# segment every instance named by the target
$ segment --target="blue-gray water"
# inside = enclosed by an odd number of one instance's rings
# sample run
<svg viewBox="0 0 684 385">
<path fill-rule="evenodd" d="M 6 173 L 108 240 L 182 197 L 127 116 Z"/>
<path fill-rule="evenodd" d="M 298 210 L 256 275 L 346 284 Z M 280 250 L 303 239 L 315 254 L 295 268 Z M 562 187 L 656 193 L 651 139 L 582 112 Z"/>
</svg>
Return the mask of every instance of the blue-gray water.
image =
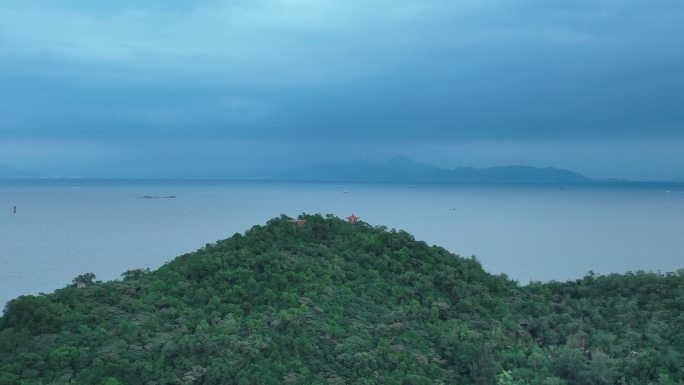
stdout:
<svg viewBox="0 0 684 385">
<path fill-rule="evenodd" d="M 589 270 L 600 273 L 646 270 L 674 271 L 684 267 L 684 187 L 663 185 L 579 186 L 348 184 L 286 183 L 207 181 L 121 181 L 65 180 L 11 181 L 0 181 L 0 304 L 19 295 L 52 291 L 69 283 L 78 274 L 93 272 L 102 280 L 117 279 L 124 270 L 147 267 L 155 268 L 176 256 L 245 230 L 280 214 L 325 213 L 346 216 L 353 212 L 369 223 L 406 230 L 420 239 L 465 256 L 476 255 L 488 272 L 503 273 L 523 283 L 533 280 L 563 280 L 581 277 Z M 175 195 L 176 199 L 140 199 L 143 195 L 160 196 Z M 11 213 L 16 204 L 17 214 Z"/>
</svg>

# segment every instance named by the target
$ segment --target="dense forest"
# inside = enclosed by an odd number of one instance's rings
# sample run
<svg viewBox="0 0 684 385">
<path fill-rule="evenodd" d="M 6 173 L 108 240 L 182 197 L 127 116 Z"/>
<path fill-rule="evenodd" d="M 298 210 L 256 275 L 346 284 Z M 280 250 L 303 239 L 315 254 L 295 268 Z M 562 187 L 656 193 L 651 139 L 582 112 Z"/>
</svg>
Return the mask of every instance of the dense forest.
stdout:
<svg viewBox="0 0 684 385">
<path fill-rule="evenodd" d="M 410 234 L 362 223 L 352 224 L 333 216 L 303 215 L 304 225 L 295 225 L 284 216 L 175 259 L 155 271 L 137 270 L 124 272 L 120 281 L 98 282 L 92 273 L 76 277 L 71 285 L 47 295 L 20 297 L 8 303 L 0 320 L 0 385 L 21 384 L 366 384 L 587 385 L 622 384 L 684 384 L 684 272 L 661 274 L 644 272 L 599 276 L 592 274 L 571 282 L 532 283 L 522 286 L 502 275 L 487 274 L 475 258 L 464 258 L 414 239 Z"/>
</svg>

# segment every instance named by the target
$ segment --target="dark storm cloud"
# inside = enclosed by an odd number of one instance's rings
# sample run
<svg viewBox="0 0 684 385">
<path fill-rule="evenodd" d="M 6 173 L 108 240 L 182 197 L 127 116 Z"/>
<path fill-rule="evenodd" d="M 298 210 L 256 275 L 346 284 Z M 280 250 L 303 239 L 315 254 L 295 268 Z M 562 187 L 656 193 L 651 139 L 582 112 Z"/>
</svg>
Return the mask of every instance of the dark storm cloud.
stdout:
<svg viewBox="0 0 684 385">
<path fill-rule="evenodd" d="M 9 0 L 0 5 L 0 138 L 20 142 L 162 143 L 273 142 L 298 140 L 321 144 L 344 141 L 412 141 L 416 143 L 459 141 L 515 141 L 609 139 L 649 137 L 681 139 L 684 123 L 684 4 L 680 1 L 611 0 L 556 2 L 536 0 L 422 1 L 325 1 L 297 0 L 216 2 L 154 1 L 48 1 L 37 3 Z"/>
</svg>

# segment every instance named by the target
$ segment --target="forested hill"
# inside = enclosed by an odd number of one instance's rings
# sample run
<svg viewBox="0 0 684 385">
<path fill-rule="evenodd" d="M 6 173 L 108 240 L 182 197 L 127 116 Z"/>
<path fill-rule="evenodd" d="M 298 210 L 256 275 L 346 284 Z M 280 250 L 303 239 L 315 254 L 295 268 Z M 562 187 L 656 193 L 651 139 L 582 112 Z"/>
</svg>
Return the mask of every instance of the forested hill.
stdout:
<svg viewBox="0 0 684 385">
<path fill-rule="evenodd" d="M 9 303 L 0 322 L 0 384 L 398 384 L 473 384 L 482 385 L 541 384 L 545 385 L 676 384 L 684 383 L 684 274 L 635 274 L 586 277 L 578 281 L 520 286 L 504 277 L 487 274 L 475 259 L 456 256 L 439 247 L 430 247 L 407 233 L 319 216 L 303 216 L 307 223 L 299 227 L 283 217 L 175 259 L 156 271 L 127 271 L 120 282 L 92 282 L 92 275 L 78 276 L 74 283 L 49 295 L 19 297 Z"/>
</svg>

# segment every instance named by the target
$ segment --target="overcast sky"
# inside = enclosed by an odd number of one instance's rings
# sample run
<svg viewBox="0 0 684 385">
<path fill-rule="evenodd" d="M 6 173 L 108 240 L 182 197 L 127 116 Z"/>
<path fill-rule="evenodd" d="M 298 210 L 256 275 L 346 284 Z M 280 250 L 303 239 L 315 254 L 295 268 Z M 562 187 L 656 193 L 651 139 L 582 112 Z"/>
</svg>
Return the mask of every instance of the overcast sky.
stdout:
<svg viewBox="0 0 684 385">
<path fill-rule="evenodd" d="M 309 163 L 354 159 L 383 159 L 397 154 L 447 167 L 516 164 L 570 168 L 590 176 L 653 179 L 684 177 L 684 2 L 680 0 L 433 0 L 237 0 L 233 1 L 127 0 L 3 0 L 0 4 L 0 163 L 52 176 L 133 177 L 221 177 L 253 169 L 293 167 Z"/>
</svg>

